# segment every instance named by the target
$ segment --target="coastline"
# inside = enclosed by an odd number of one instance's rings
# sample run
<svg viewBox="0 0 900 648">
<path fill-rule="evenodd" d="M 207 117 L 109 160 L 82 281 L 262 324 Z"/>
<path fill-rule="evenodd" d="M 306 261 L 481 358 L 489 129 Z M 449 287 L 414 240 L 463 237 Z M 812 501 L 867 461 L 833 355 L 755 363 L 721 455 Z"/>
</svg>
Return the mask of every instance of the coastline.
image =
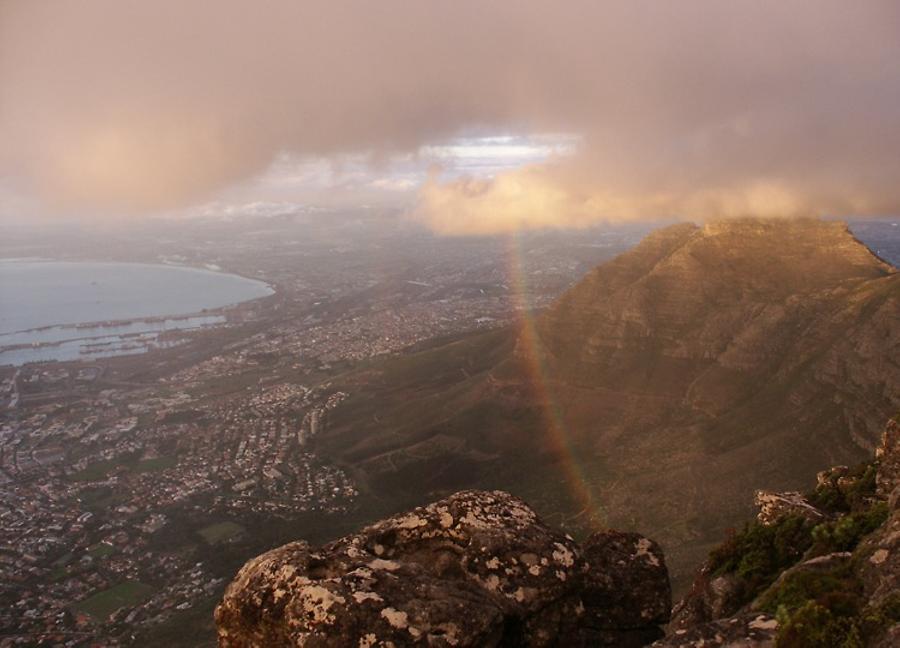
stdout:
<svg viewBox="0 0 900 648">
<path fill-rule="evenodd" d="M 20 366 L 32 362 L 72 361 L 72 345 L 79 347 L 78 358 L 90 359 L 98 348 L 109 349 L 112 355 L 143 353 L 160 345 L 162 336 L 170 337 L 174 335 L 183 338 L 186 334 L 209 328 L 218 328 L 236 323 L 236 313 L 261 306 L 263 302 L 278 295 L 278 287 L 270 282 L 224 268 L 214 269 L 204 266 L 166 262 L 54 259 L 30 257 L 0 258 L 0 265 L 28 263 L 63 264 L 146 268 L 158 271 L 162 269 L 176 269 L 208 276 L 236 278 L 262 286 L 266 294 L 197 310 L 72 322 L 47 324 L 0 333 L 0 365 Z M 44 352 L 60 348 L 60 358 L 46 357 Z M 34 349 L 35 360 L 21 359 L 32 354 L 23 353 Z M 171 340 L 164 346 L 171 346 Z"/>
</svg>

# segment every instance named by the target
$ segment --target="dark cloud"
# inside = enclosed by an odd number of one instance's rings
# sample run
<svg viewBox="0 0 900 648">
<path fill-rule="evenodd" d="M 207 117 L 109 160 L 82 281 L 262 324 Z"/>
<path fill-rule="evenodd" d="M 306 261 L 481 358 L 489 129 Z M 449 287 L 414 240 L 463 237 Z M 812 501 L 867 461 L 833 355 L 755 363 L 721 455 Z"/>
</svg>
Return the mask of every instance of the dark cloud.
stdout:
<svg viewBox="0 0 900 648">
<path fill-rule="evenodd" d="M 424 186 L 418 213 L 443 231 L 490 231 L 518 225 L 575 225 L 599 220 L 670 215 L 698 217 L 744 213 L 897 212 L 900 201 L 900 6 L 895 2 L 794 1 L 570 2 L 543 1 L 477 2 L 346 2 L 128 1 L 38 2 L 7 0 L 0 9 L 0 171 L 56 209 L 89 206 L 95 209 L 136 211 L 184 205 L 262 170 L 280 153 L 321 156 L 373 151 L 377 155 L 406 150 L 471 129 L 580 134 L 579 154 L 479 181 L 434 179 Z"/>
</svg>

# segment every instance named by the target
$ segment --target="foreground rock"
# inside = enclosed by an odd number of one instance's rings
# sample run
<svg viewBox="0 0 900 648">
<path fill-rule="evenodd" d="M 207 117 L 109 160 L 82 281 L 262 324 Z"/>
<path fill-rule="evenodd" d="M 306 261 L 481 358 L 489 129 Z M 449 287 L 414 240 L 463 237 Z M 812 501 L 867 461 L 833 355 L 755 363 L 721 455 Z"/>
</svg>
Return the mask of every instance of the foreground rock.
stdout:
<svg viewBox="0 0 900 648">
<path fill-rule="evenodd" d="M 592 535 L 582 546 L 544 525 L 524 502 L 504 492 L 464 491 L 431 505 L 386 520 L 318 549 L 303 542 L 291 543 L 251 560 L 241 569 L 215 612 L 220 647 L 279 646 L 561 646 L 642 646 L 661 636 L 660 626 L 668 620 L 671 598 L 667 571 L 658 545 L 641 535 L 610 532 Z"/>
<path fill-rule="evenodd" d="M 709 648 L 713 647 L 746 648 L 769 648 L 775 646 L 778 624 L 774 617 L 764 614 L 743 614 L 685 629 L 678 629 L 665 639 L 653 644 L 653 648 Z"/>
</svg>

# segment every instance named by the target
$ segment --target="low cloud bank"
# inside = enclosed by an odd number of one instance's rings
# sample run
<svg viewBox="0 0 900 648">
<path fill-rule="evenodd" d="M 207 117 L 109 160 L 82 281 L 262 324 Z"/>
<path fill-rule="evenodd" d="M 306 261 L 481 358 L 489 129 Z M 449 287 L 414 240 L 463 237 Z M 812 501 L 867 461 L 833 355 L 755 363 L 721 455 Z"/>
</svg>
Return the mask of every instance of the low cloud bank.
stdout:
<svg viewBox="0 0 900 648">
<path fill-rule="evenodd" d="M 282 154 L 328 158 L 362 152 L 374 161 L 468 132 L 574 133 L 581 137 L 577 154 L 480 179 L 427 180 L 414 213 L 443 233 L 486 233 L 517 227 L 579 226 L 598 221 L 682 216 L 693 218 L 739 214 L 898 213 L 900 205 L 900 5 L 890 0 L 855 5 L 839 0 L 686 0 L 682 2 L 528 0 L 492 3 L 463 0 L 441 3 L 270 0 L 263 4 L 241 0 L 87 0 L 78 3 L 11 0 L 0 5 L 0 179 L 39 200 L 49 212 L 134 214 L 195 204 L 263 171 Z"/>
</svg>

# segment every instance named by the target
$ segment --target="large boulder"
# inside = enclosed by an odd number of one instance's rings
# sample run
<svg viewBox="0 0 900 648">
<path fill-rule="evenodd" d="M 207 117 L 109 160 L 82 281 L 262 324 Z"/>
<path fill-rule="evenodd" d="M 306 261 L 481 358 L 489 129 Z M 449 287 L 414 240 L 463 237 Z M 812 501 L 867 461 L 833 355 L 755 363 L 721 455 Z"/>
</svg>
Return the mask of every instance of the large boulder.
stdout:
<svg viewBox="0 0 900 648">
<path fill-rule="evenodd" d="M 580 624 L 585 628 L 584 634 L 592 646 L 605 645 L 622 647 L 646 645 L 661 636 L 660 626 L 669 620 L 671 607 L 671 588 L 662 550 L 657 543 L 639 534 L 608 531 L 593 534 L 583 544 L 583 557 L 588 567 L 580 596 L 586 610 Z"/>
<path fill-rule="evenodd" d="M 504 492 L 464 491 L 438 502 L 383 521 L 317 549 L 304 542 L 291 543 L 251 560 L 241 569 L 215 612 L 220 647 L 279 646 L 460 646 L 643 645 L 662 635 L 658 627 L 667 620 L 671 601 L 666 568 L 658 545 L 636 534 L 597 534 L 582 548 L 570 538 L 545 526 L 524 502 Z"/>
</svg>

